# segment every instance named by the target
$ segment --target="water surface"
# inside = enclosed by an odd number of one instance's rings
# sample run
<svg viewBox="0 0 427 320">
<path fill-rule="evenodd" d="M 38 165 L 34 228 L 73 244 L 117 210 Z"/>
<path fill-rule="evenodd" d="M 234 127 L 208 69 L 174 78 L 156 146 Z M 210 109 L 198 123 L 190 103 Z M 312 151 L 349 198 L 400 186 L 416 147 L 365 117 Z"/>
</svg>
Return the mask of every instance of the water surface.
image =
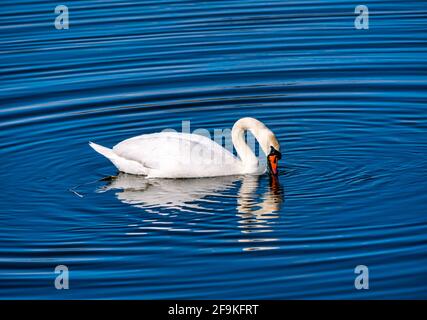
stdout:
<svg viewBox="0 0 427 320">
<path fill-rule="evenodd" d="M 370 30 L 354 29 L 354 1 L 147 1 L 129 2 L 115 1 L 64 1 L 70 11 L 70 30 L 54 29 L 54 5 L 49 1 L 3 1 L 0 19 L 1 40 L 0 99 L 0 298 L 32 298 L 53 299 L 76 298 L 126 298 L 159 299 L 182 298 L 301 298 L 306 299 L 427 298 L 427 158 L 427 67 L 427 6 L 425 1 L 363 1 L 370 9 Z M 169 129 L 181 130 L 182 121 L 190 121 L 192 130 L 202 128 L 211 131 L 229 128 L 242 116 L 254 116 L 268 125 L 276 134 L 282 145 L 279 183 L 272 183 L 268 177 L 236 176 L 188 180 L 153 180 L 121 174 L 111 181 L 99 179 L 116 174 L 114 167 L 86 144 L 90 140 L 110 147 L 127 137 Z M 70 267 L 70 290 L 54 289 L 54 267 L 60 264 Z M 354 267 L 365 264 L 370 270 L 370 289 L 358 291 L 354 286 Z"/>
</svg>

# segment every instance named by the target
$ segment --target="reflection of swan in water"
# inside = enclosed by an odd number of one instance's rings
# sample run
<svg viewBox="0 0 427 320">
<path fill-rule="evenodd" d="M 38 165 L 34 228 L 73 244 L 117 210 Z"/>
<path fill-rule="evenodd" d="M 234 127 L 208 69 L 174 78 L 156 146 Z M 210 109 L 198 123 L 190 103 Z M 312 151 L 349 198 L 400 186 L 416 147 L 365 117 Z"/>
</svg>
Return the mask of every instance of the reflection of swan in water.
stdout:
<svg viewBox="0 0 427 320">
<path fill-rule="evenodd" d="M 254 206 L 254 200 L 256 192 L 258 188 L 259 182 L 259 176 L 245 176 L 242 182 L 240 190 L 238 194 L 238 204 L 237 209 L 239 213 L 248 214 L 252 214 L 260 216 L 264 214 L 270 214 L 279 211 L 281 206 L 282 201 L 282 197 L 281 190 L 277 177 L 270 177 L 270 186 L 264 194 L 262 195 L 260 203 L 256 203 L 256 206 Z"/>
<path fill-rule="evenodd" d="M 278 214 L 283 201 L 283 194 L 279 183 L 277 177 L 270 177 L 269 186 L 261 197 L 257 196 L 257 190 L 259 185 L 258 176 L 248 176 L 243 179 L 241 187 L 239 191 L 237 210 L 240 218 L 239 225 L 242 234 L 245 234 L 246 238 L 237 240 L 242 243 L 247 243 L 253 246 L 242 249 L 245 251 L 266 250 L 278 248 L 273 246 L 267 246 L 265 245 L 280 240 L 275 238 L 261 238 L 257 235 L 268 233 L 273 231 L 271 227 L 274 223 L 274 219 L 280 218 Z"/>
<path fill-rule="evenodd" d="M 185 208 L 199 208 L 197 201 L 210 195 L 217 195 L 231 188 L 238 179 L 236 176 L 227 176 L 207 178 L 191 179 L 148 179 L 142 176 L 119 173 L 116 177 L 112 178 L 109 184 L 98 191 L 107 191 L 117 189 L 123 190 L 116 193 L 117 198 L 122 202 L 136 207 L 145 208 L 168 208 L 182 210 Z"/>
<path fill-rule="evenodd" d="M 171 209 L 181 211 L 189 211 L 196 212 L 209 206 L 209 196 L 225 196 L 229 197 L 236 194 L 236 189 L 240 180 L 241 185 L 237 193 L 237 203 L 236 208 L 239 219 L 239 228 L 241 233 L 245 235 L 245 238 L 237 241 L 242 243 L 269 242 L 275 241 L 279 239 L 261 239 L 255 235 L 272 231 L 273 220 L 279 217 L 278 212 L 283 201 L 283 196 L 277 178 L 271 176 L 269 185 L 260 197 L 257 193 L 260 182 L 260 176 L 226 176 L 209 178 L 189 179 L 150 179 L 140 176 L 119 173 L 117 177 L 112 178 L 110 182 L 98 191 L 102 192 L 113 190 L 122 190 L 115 194 L 121 202 L 137 207 L 157 211 L 161 209 Z M 243 249 L 250 250 L 271 249 L 275 247 L 256 246 Z"/>
</svg>

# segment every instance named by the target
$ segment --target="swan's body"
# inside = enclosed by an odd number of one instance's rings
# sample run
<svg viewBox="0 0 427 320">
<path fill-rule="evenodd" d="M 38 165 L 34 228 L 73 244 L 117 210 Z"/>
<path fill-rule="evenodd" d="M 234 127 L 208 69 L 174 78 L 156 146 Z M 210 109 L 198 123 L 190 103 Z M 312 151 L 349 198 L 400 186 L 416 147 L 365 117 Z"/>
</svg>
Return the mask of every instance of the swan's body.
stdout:
<svg viewBox="0 0 427 320">
<path fill-rule="evenodd" d="M 206 177 L 246 174 L 263 174 L 266 170 L 265 164 L 261 164 L 249 146 L 245 143 L 244 132 L 247 130 L 251 131 L 267 156 L 270 149 L 280 150 L 279 144 L 273 133 L 261 122 L 253 118 L 242 118 L 234 124 L 232 131 L 232 140 L 240 159 L 236 157 L 229 151 L 207 137 L 195 134 L 172 132 L 164 132 L 141 135 L 122 141 L 110 149 L 91 142 L 90 145 L 94 150 L 108 158 L 121 172 L 151 177 L 170 178 L 183 178 Z"/>
</svg>

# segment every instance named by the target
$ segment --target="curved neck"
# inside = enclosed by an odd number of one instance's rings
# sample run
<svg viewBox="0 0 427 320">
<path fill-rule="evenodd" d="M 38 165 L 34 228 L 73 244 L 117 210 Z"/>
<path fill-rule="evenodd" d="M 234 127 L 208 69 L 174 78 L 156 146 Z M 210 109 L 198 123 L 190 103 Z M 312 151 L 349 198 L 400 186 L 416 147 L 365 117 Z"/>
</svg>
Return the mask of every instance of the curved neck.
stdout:
<svg viewBox="0 0 427 320">
<path fill-rule="evenodd" d="M 253 134 L 259 143 L 264 152 L 269 149 L 265 145 L 266 140 L 265 137 L 266 130 L 269 131 L 267 127 L 259 121 L 253 118 L 242 118 L 235 123 L 232 129 L 232 140 L 235 148 L 239 156 L 245 167 L 249 167 L 258 166 L 258 159 L 251 148 L 248 145 L 245 140 L 244 133 L 248 130 Z"/>
</svg>

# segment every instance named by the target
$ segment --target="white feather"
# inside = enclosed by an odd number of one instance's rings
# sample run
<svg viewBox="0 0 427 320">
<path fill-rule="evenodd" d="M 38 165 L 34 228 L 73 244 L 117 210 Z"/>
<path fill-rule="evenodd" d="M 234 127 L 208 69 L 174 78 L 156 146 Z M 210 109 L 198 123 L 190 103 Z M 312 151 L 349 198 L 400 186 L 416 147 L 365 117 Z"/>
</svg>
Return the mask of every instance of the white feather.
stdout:
<svg viewBox="0 0 427 320">
<path fill-rule="evenodd" d="M 148 177 L 177 178 L 210 177 L 243 174 L 262 174 L 265 170 L 265 166 L 260 166 L 258 160 L 242 138 L 244 131 L 249 130 L 253 133 L 260 143 L 266 144 L 277 143 L 272 132 L 259 121 L 252 118 L 242 118 L 233 127 L 232 138 L 240 158 L 236 157 L 230 152 L 209 138 L 195 134 L 171 132 L 165 132 L 142 135 L 127 139 L 119 143 L 110 149 L 91 142 L 89 144 L 94 150 L 106 157 L 116 166 L 118 170 L 127 173 L 141 175 L 147 175 Z M 263 150 L 269 150 L 269 145 L 261 145 Z"/>
</svg>

